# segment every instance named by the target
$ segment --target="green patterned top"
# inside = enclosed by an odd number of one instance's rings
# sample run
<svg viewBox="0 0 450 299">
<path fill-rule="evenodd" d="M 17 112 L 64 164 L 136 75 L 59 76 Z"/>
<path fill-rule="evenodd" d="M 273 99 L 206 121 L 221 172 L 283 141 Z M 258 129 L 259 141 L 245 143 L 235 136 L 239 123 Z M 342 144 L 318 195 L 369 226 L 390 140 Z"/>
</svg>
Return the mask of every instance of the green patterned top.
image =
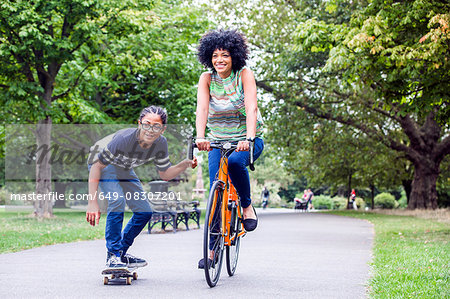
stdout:
<svg viewBox="0 0 450 299">
<path fill-rule="evenodd" d="M 209 109 L 207 126 L 210 130 L 209 137 L 215 140 L 242 140 L 246 138 L 247 129 L 246 126 L 246 116 L 244 98 L 244 93 L 241 73 L 244 68 L 237 72 L 232 71 L 229 77 L 223 79 L 215 72 L 211 72 L 210 93 Z M 256 137 L 262 137 L 263 121 L 259 109 L 257 114 Z"/>
</svg>

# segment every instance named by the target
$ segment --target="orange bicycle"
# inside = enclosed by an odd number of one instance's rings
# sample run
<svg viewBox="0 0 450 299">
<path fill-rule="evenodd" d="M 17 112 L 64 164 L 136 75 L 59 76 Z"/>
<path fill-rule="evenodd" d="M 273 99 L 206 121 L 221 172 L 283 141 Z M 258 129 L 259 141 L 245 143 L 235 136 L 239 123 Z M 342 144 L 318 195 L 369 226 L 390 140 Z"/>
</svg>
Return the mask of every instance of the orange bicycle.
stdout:
<svg viewBox="0 0 450 299">
<path fill-rule="evenodd" d="M 234 187 L 228 174 L 228 155 L 237 148 L 237 143 L 227 142 L 211 143 L 211 148 L 218 148 L 221 152 L 220 167 L 210 191 L 207 204 L 204 229 L 203 252 L 205 277 L 207 282 L 210 287 L 214 287 L 217 283 L 219 279 L 221 271 L 223 259 L 223 253 L 225 249 L 227 271 L 229 276 L 233 276 L 237 267 L 241 239 L 246 233 L 243 224 L 243 214 L 240 199 Z M 250 141 L 250 169 L 254 171 L 253 158 L 253 153 L 254 143 Z M 192 148 L 197 146 L 195 143 L 190 143 L 189 158 L 193 158 Z"/>
</svg>

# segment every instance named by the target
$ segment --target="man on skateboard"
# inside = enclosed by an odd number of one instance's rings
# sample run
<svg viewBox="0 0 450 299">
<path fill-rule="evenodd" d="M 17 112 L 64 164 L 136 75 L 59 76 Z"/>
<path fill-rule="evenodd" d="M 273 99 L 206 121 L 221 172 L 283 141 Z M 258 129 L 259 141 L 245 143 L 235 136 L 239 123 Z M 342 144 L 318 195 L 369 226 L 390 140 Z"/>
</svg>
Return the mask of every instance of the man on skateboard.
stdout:
<svg viewBox="0 0 450 299">
<path fill-rule="evenodd" d="M 141 183 L 133 168 L 151 161 L 155 164 L 161 179 L 168 180 L 174 178 L 189 167 L 196 168 L 196 161 L 184 160 L 172 167 L 169 157 L 167 139 L 162 135 L 166 127 L 167 117 L 165 109 L 155 106 L 151 106 L 142 110 L 138 120 L 138 127 L 121 130 L 100 140 L 92 147 L 88 162 L 89 176 L 89 191 L 90 197 L 86 214 L 86 219 L 92 226 L 99 225 L 100 213 L 98 202 L 99 194 L 99 186 L 102 193 L 101 199 L 108 199 L 108 204 L 105 234 L 107 253 L 106 270 L 125 270 L 131 268 L 143 267 L 147 265 L 147 260 L 129 254 L 128 250 L 137 235 L 141 232 L 152 216 L 152 211 Z M 122 232 L 125 204 L 133 211 L 133 215 Z"/>
</svg>

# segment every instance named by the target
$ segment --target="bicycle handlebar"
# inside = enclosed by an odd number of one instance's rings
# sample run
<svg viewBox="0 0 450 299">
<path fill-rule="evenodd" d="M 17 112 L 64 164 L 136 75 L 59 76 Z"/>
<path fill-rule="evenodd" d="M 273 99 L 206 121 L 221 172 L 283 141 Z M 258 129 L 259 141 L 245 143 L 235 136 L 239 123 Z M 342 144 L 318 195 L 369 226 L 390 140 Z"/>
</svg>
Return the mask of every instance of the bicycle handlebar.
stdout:
<svg viewBox="0 0 450 299">
<path fill-rule="evenodd" d="M 234 143 L 229 141 L 225 141 L 223 142 L 211 142 L 210 144 L 210 148 L 215 148 L 221 150 L 227 150 L 225 151 L 235 150 L 237 147 L 237 143 Z M 249 167 L 251 171 L 255 171 L 254 162 L 254 141 L 250 141 L 249 144 Z M 193 160 L 193 149 L 198 147 L 197 146 L 194 138 L 190 138 L 188 144 L 188 158 L 189 160 Z"/>
</svg>

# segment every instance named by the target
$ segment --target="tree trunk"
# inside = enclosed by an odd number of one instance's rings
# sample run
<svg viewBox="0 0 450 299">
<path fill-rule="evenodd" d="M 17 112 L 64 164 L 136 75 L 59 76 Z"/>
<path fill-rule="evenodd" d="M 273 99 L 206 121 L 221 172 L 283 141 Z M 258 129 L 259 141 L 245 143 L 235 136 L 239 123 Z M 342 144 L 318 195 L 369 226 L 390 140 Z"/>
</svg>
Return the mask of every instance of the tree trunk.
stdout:
<svg viewBox="0 0 450 299">
<path fill-rule="evenodd" d="M 36 142 L 38 150 L 36 154 L 36 191 L 37 197 L 34 203 L 34 214 L 38 217 L 53 217 L 53 199 L 50 195 L 51 189 L 51 166 L 49 162 L 51 154 L 50 152 L 51 134 L 51 117 L 46 117 L 48 118 L 38 121 L 36 133 Z"/>
<path fill-rule="evenodd" d="M 41 197 L 41 199 L 34 202 L 35 212 L 36 217 L 53 217 L 53 199 L 50 194 L 52 187 L 52 180 L 50 159 L 51 155 L 51 141 L 52 119 L 47 113 L 50 111 L 52 102 L 52 95 L 54 88 L 55 79 L 61 65 L 56 62 L 53 62 L 48 65 L 48 71 L 46 72 L 44 66 L 38 64 L 37 73 L 40 84 L 44 91 L 43 93 L 38 93 L 42 98 L 41 107 L 46 114 L 45 118 L 39 121 L 37 125 L 36 136 L 36 144 L 38 150 L 36 154 L 36 194 Z M 43 53 L 37 52 L 38 55 Z"/>
<path fill-rule="evenodd" d="M 375 205 L 374 204 L 374 199 L 375 187 L 372 183 L 370 186 L 371 192 L 371 209 L 373 210 Z"/>
<path fill-rule="evenodd" d="M 348 186 L 347 193 L 348 191 L 347 195 L 348 193 L 347 200 L 347 209 L 352 209 L 352 207 L 350 207 L 350 203 L 351 189 L 352 174 L 349 174 L 348 179 Z"/>
<path fill-rule="evenodd" d="M 65 194 L 66 189 L 68 184 L 55 181 L 55 192 L 58 197 L 56 201 L 55 200 L 54 208 L 67 208 L 65 201 L 66 200 L 60 200 L 59 195 L 61 194 Z"/>
<path fill-rule="evenodd" d="M 414 178 L 412 183 L 412 187 L 410 199 L 408 205 L 408 209 L 437 209 L 437 196 L 436 183 L 439 173 L 439 166 L 427 167 L 426 163 L 421 164 L 415 165 Z"/>
<path fill-rule="evenodd" d="M 407 200 L 407 204 L 409 204 L 410 200 L 411 193 L 412 187 L 412 180 L 408 179 L 409 180 L 403 180 L 402 182 L 403 188 L 404 188 Z"/>
<path fill-rule="evenodd" d="M 442 128 L 438 124 L 435 119 L 436 111 L 432 111 L 427 116 L 424 124 L 419 128 L 410 116 L 406 116 L 401 119 L 401 124 L 405 133 L 409 138 L 411 143 L 410 148 L 406 151 L 406 155 L 414 165 L 414 174 L 410 198 L 408 204 L 408 209 L 437 209 L 437 197 L 436 182 L 439 175 L 440 164 L 445 156 L 450 153 L 450 137 L 448 136 L 440 140 Z"/>
</svg>

